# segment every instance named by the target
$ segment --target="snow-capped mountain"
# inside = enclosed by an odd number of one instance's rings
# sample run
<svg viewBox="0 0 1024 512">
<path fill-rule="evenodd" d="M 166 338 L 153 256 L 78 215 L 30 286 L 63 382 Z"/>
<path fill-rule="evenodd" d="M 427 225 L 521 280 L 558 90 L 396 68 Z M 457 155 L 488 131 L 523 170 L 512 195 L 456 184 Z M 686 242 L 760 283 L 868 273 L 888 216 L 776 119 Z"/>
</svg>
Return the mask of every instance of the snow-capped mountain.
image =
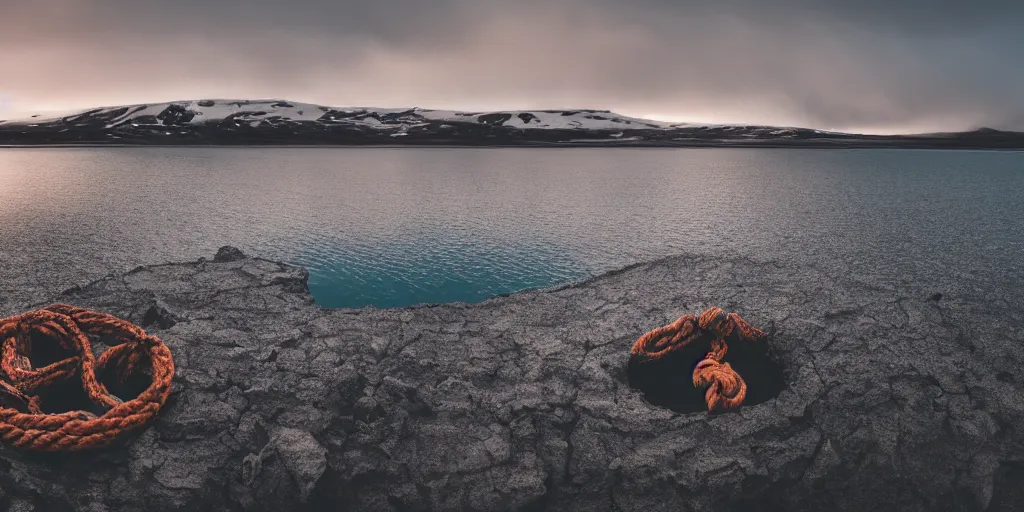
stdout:
<svg viewBox="0 0 1024 512">
<path fill-rule="evenodd" d="M 397 144 L 506 145 L 641 145 L 676 146 L 702 145 L 757 146 L 858 145 L 893 145 L 923 138 L 864 136 L 797 128 L 758 126 L 681 124 L 633 118 L 601 110 L 549 110 L 470 112 L 423 109 L 341 108 L 278 100 L 197 100 L 98 108 L 57 116 L 37 116 L 0 122 L 0 144 L 12 145 L 49 144 L 137 144 L 142 145 L 269 144 L 303 145 L 308 144 L 363 145 Z M 929 136 L 946 144 L 960 134 Z M 1015 134 L 1014 143 L 1024 146 L 1021 134 Z"/>
<path fill-rule="evenodd" d="M 314 122 L 356 125 L 373 128 L 390 129 L 427 124 L 431 122 L 474 123 L 529 129 L 620 129 L 624 127 L 659 128 L 671 126 L 667 123 L 619 116 L 606 111 L 583 110 L 577 111 L 517 111 L 482 113 L 423 109 L 339 108 L 278 100 L 253 101 L 249 100 L 197 100 L 197 101 L 162 103 L 99 108 L 50 118 L 32 118 L 13 121 L 22 124 L 37 124 L 58 122 L 79 123 L 94 119 L 108 120 L 104 128 L 109 129 L 128 124 L 177 126 L 229 121 L 239 124 L 248 123 L 253 127 L 263 124 L 276 125 L 297 122 Z"/>
</svg>

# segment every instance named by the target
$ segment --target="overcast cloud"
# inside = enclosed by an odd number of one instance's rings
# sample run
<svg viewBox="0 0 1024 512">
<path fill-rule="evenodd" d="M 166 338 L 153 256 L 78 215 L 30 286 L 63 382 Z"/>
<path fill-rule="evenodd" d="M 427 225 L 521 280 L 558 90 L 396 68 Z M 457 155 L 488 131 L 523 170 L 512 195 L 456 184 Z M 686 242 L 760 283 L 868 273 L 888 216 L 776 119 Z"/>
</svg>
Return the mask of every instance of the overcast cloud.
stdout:
<svg viewBox="0 0 1024 512">
<path fill-rule="evenodd" d="M 624 114 L 685 121 L 790 125 L 856 131 L 885 132 L 970 129 L 982 126 L 1024 130 L 1024 1 L 829 0 L 365 0 L 0 0 L 0 118 L 30 111 L 200 98 L 279 98 L 340 106 L 422 107 L 470 110 L 532 108 L 605 108 Z"/>
</svg>

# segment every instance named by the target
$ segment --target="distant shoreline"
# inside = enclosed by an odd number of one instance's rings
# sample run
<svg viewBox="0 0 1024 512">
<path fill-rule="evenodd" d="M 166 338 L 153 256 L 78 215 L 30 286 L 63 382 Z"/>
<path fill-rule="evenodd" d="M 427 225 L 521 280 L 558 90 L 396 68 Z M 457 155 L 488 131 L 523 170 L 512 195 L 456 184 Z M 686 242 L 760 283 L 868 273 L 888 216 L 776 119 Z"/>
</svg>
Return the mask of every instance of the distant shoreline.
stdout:
<svg viewBox="0 0 1024 512">
<path fill-rule="evenodd" d="M 543 148 L 749 148 L 870 149 L 887 148 L 953 150 L 1024 150 L 1024 133 L 984 128 L 961 132 L 890 135 L 853 134 L 805 128 L 740 124 L 726 125 L 675 124 L 619 115 L 606 110 L 578 109 L 514 111 L 462 112 L 426 109 L 343 108 L 276 100 L 198 100 L 190 101 L 100 107 L 57 118 L 0 122 L 0 147 L 49 147 L 54 148 L 101 147 L 185 147 L 474 148 Z"/>
<path fill-rule="evenodd" d="M 927 144 L 910 144 L 899 142 L 884 144 L 870 142 L 862 143 L 844 143 L 788 144 L 775 142 L 757 143 L 707 143 L 685 144 L 639 143 L 630 144 L 596 142 L 588 143 L 479 144 L 102 144 L 96 143 L 66 144 L 0 144 L 0 149 L 13 149 L 136 148 L 211 148 L 226 149 L 230 148 L 263 149 L 275 148 L 284 149 L 425 149 L 433 148 L 442 149 L 500 149 L 515 148 L 528 149 L 551 148 L 555 149 L 576 148 L 615 149 L 802 149 L 834 150 L 839 149 L 884 149 L 958 151 L 979 151 L 1024 152 L 1024 147 L 1005 147 Z"/>
</svg>

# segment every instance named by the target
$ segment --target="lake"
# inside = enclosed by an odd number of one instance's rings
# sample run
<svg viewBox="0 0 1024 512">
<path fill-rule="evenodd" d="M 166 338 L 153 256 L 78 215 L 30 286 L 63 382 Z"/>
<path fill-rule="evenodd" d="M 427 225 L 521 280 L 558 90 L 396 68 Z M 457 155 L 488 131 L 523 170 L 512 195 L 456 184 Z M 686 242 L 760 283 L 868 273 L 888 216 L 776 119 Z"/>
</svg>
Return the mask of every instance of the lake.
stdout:
<svg viewBox="0 0 1024 512">
<path fill-rule="evenodd" d="M 493 295 L 576 280 L 633 263 L 681 253 L 748 256 L 830 268 L 854 279 L 865 274 L 908 283 L 924 277 L 984 295 L 986 283 L 1024 283 L 1024 152 L 886 150 L 502 148 L 67 148 L 63 149 L 0 149 L 0 295 L 16 289 L 46 301 L 63 288 L 143 264 L 211 258 L 220 245 L 235 245 L 250 254 L 305 266 L 311 271 L 309 286 L 319 304 L 329 307 L 393 307 L 428 302 L 479 301 Z"/>
</svg>

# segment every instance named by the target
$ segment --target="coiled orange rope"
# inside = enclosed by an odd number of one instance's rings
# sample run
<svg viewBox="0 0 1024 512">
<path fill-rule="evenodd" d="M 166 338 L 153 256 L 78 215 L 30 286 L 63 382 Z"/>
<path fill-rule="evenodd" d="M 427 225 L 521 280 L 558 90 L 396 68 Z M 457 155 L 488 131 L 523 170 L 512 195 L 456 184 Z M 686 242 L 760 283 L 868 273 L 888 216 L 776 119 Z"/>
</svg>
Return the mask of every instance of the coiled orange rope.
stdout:
<svg viewBox="0 0 1024 512">
<path fill-rule="evenodd" d="M 3 378 L 0 382 L 0 441 L 27 450 L 48 452 L 85 450 L 106 445 L 153 420 L 168 398 L 174 373 L 174 362 L 169 350 L 163 342 L 135 325 L 107 314 L 67 305 L 55 304 L 45 308 L 0 320 L 0 370 Z M 100 410 L 106 410 L 100 416 L 84 410 L 47 414 L 41 408 L 47 404 L 39 397 L 39 392 L 77 377 L 89 401 Z M 123 384 L 130 377 L 148 368 L 152 383 L 135 398 L 125 401 L 111 394 L 96 375 L 112 375 L 116 383 Z M 66 357 L 40 368 L 32 366 L 33 345 Z M 103 339 L 112 346 L 96 360 L 91 348 L 90 337 Z"/>
<path fill-rule="evenodd" d="M 672 352 L 697 341 L 711 339 L 711 348 L 706 357 L 697 364 L 693 373 L 694 387 L 706 386 L 705 400 L 709 410 L 732 408 L 740 405 L 746 396 L 747 387 L 745 382 L 727 362 L 722 362 L 728 350 L 725 339 L 735 333 L 740 340 L 755 341 L 765 334 L 752 326 L 735 313 L 726 314 L 721 308 L 711 307 L 697 317 L 687 313 L 672 323 L 646 333 L 637 340 L 631 350 L 631 358 L 639 364 L 660 359 Z"/>
</svg>

